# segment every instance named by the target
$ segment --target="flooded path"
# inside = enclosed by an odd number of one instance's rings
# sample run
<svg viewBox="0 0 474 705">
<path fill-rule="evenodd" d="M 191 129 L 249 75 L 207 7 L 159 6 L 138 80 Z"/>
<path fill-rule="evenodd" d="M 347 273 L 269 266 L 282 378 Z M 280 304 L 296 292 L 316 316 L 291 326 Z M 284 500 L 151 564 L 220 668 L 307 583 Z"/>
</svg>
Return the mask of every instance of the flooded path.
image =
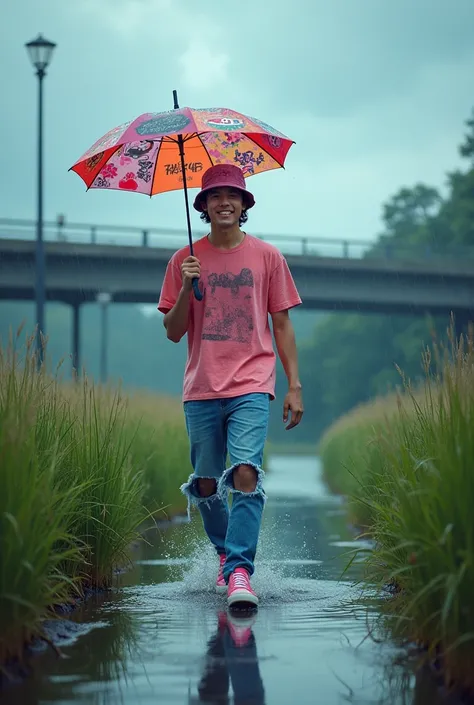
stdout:
<svg viewBox="0 0 474 705">
<path fill-rule="evenodd" d="M 284 705 L 403 703 L 434 704 L 435 696 L 393 664 L 395 649 L 388 644 L 380 645 L 367 637 L 367 610 L 359 603 L 360 591 L 353 583 L 358 571 L 357 564 L 341 579 L 351 541 L 339 500 L 329 495 L 321 481 L 318 461 L 312 458 L 274 457 L 266 480 L 267 504 L 253 583 L 260 597 L 260 610 L 254 619 L 242 622 L 228 618 L 224 599 L 212 592 L 217 563 L 202 532 L 199 518 L 195 513 L 192 524 L 175 525 L 154 538 L 154 546 L 144 546 L 134 568 L 121 578 L 120 588 L 104 597 L 93 599 L 72 617 L 87 626 L 89 632 L 61 649 L 65 657 L 60 659 L 50 652 L 37 659 L 31 679 L 0 697 L 2 703 L 77 705 L 128 705 L 220 703 Z"/>
</svg>

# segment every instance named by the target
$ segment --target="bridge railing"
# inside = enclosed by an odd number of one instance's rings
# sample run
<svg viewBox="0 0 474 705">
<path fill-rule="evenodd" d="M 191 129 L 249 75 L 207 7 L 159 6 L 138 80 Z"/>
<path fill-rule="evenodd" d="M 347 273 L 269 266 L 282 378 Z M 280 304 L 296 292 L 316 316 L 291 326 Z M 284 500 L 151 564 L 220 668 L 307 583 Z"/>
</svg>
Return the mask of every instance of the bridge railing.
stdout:
<svg viewBox="0 0 474 705">
<path fill-rule="evenodd" d="M 366 258 L 374 258 L 388 260 L 417 260 L 438 259 L 456 261 L 468 259 L 474 260 L 474 248 L 466 246 L 439 246 L 435 249 L 428 245 L 394 244 L 389 241 L 383 242 L 300 235 L 260 235 L 256 233 L 257 237 L 274 244 L 286 255 L 314 256 L 361 259 Z M 186 245 L 188 240 L 186 231 L 170 228 L 127 226 L 102 224 L 68 223 L 61 216 L 55 221 L 45 221 L 43 227 L 43 237 L 46 242 L 62 242 L 78 244 L 93 244 L 115 246 L 135 246 L 172 249 L 174 250 Z M 0 238 L 34 240 L 36 236 L 36 225 L 35 220 L 0 218 Z M 204 235 L 206 231 L 195 229 L 193 236 L 195 240 Z"/>
<path fill-rule="evenodd" d="M 133 226 L 94 225 L 81 223 L 67 223 L 60 219 L 56 221 L 45 221 L 43 225 L 43 236 L 46 241 L 126 246 L 159 247 L 173 249 L 186 245 L 188 241 L 187 232 L 183 229 L 162 228 L 156 227 L 144 228 Z M 262 239 L 274 243 L 286 254 L 305 255 L 317 255 L 337 257 L 360 257 L 374 244 L 369 241 L 361 241 L 337 239 L 312 236 L 284 235 L 256 235 Z M 36 221 L 28 220 L 0 218 L 0 237 L 26 239 L 33 240 L 36 236 Z M 192 237 L 196 240 L 208 231 L 194 229 Z"/>
</svg>

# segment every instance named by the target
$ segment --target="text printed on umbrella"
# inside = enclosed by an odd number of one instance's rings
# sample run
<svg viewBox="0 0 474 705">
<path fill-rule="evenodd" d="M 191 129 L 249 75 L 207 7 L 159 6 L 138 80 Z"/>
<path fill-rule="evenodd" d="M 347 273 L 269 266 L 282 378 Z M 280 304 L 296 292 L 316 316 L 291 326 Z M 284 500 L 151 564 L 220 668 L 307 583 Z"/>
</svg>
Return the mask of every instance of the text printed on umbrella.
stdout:
<svg viewBox="0 0 474 705">
<path fill-rule="evenodd" d="M 181 163 L 174 163 L 172 164 L 166 164 L 164 168 L 165 168 L 165 175 L 170 176 L 180 174 L 182 171 Z M 199 161 L 188 163 L 185 164 L 185 170 L 190 172 L 197 173 L 203 170 L 203 163 Z"/>
</svg>

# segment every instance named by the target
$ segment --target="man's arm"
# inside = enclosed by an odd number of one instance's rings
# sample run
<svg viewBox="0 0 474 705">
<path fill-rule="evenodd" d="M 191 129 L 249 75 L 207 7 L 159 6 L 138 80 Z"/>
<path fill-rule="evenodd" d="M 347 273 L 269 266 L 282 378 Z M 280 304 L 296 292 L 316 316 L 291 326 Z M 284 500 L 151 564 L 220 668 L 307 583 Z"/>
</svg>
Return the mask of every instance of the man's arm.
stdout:
<svg viewBox="0 0 474 705">
<path fill-rule="evenodd" d="M 194 278 L 199 278 L 200 272 L 200 264 L 198 259 L 193 256 L 189 256 L 182 262 L 181 269 L 182 285 L 180 289 L 176 300 L 173 306 L 164 316 L 163 323 L 166 329 L 168 338 L 173 342 L 178 343 L 187 332 L 189 323 L 190 296 L 192 289 L 192 283 Z"/>
<path fill-rule="evenodd" d="M 271 313 L 275 341 L 279 357 L 282 363 L 288 382 L 288 391 L 285 397 L 283 411 L 283 420 L 286 424 L 288 420 L 289 413 L 291 410 L 291 420 L 285 429 L 289 430 L 299 424 L 303 415 L 302 386 L 299 377 L 297 349 L 293 325 L 290 319 L 288 310 Z"/>
<path fill-rule="evenodd" d="M 163 324 L 167 332 L 168 339 L 178 344 L 187 331 L 189 322 L 190 292 L 182 286 L 175 304 L 165 315 L 163 319 Z"/>
</svg>

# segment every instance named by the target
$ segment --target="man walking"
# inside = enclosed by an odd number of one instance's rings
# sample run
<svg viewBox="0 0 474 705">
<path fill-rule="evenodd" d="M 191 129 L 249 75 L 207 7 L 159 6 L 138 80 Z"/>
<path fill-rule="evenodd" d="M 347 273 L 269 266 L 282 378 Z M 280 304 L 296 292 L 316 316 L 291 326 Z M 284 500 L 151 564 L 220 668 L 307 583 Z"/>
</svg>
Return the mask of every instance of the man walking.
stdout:
<svg viewBox="0 0 474 705">
<path fill-rule="evenodd" d="M 203 174 L 202 187 L 193 204 L 203 221 L 210 224 L 210 233 L 194 244 L 194 257 L 189 256 L 189 246 L 176 251 L 168 263 L 158 307 L 163 313 L 168 338 L 177 343 L 187 333 L 188 352 L 183 389 L 183 404 L 194 472 L 180 489 L 199 509 L 205 530 L 220 557 L 216 586 L 217 592 L 227 592 L 228 606 L 242 603 L 258 605 L 258 598 L 250 584 L 265 501 L 262 465 L 267 432 L 270 402 L 275 398 L 275 355 L 269 320 L 270 314 L 276 347 L 288 380 L 288 389 L 283 406 L 283 420 L 289 430 L 300 423 L 303 411 L 295 338 L 288 310 L 302 303 L 285 259 L 277 248 L 242 231 L 241 226 L 247 221 L 249 209 L 255 205 L 254 197 L 246 188 L 245 179 L 239 167 L 221 164 L 212 167 Z M 193 294 L 192 281 L 197 277 L 204 300 L 198 302 Z M 232 505 L 229 512 L 228 492 L 232 493 Z M 226 469 L 227 454 L 231 465 Z"/>
</svg>

